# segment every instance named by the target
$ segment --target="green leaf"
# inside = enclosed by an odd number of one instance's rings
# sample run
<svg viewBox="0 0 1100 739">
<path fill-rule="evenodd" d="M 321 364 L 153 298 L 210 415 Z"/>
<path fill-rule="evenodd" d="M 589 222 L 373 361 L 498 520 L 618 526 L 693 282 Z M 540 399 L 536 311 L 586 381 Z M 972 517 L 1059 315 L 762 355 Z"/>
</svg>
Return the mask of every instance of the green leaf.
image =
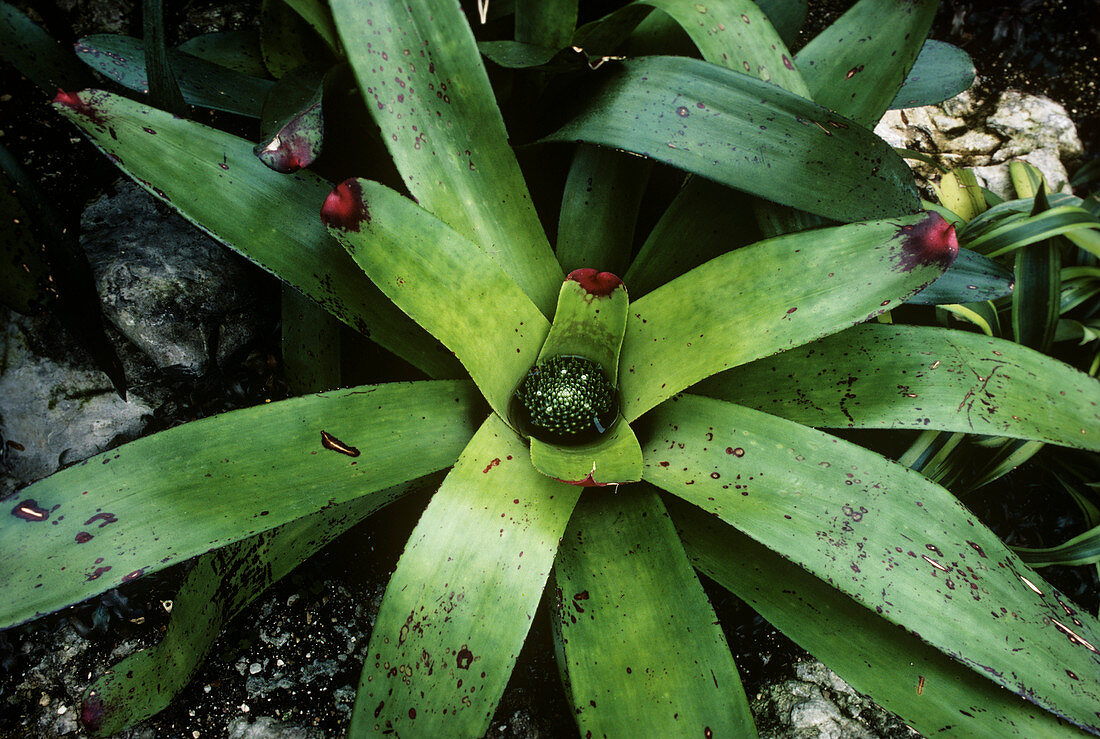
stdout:
<svg viewBox="0 0 1100 739">
<path fill-rule="evenodd" d="M 1009 163 L 1009 173 L 1017 198 L 1038 198 L 1040 192 L 1044 193 L 1041 197 L 1045 200 L 1047 188 L 1043 175 L 1035 166 L 1021 160 L 1016 160 Z M 1037 201 L 1032 213 L 1046 209 L 1050 205 L 1045 205 L 1040 209 Z"/>
<path fill-rule="evenodd" d="M 954 258 L 956 248 L 950 227 L 936 214 L 925 214 L 898 219 L 830 228 L 773 238 L 713 259 L 633 303 L 622 350 L 620 380 L 624 416 L 631 421 L 663 400 L 714 373 L 817 339 L 879 314 L 937 278 Z"/>
<path fill-rule="evenodd" d="M 99 90 L 60 96 L 54 107 L 76 124 L 133 179 L 211 235 L 318 302 L 338 318 L 433 377 L 457 377 L 463 370 L 439 345 L 397 309 L 362 274 L 338 243 L 328 235 L 317 214 L 332 186 L 306 171 L 287 176 L 271 171 L 254 156 L 250 142 Z"/>
<path fill-rule="evenodd" d="M 887 109 L 901 87 L 920 52 L 938 6 L 938 0 L 859 0 L 842 16 L 803 47 L 796 57 L 796 62 L 816 102 L 840 113 L 864 126 L 872 127 Z"/>
<path fill-rule="evenodd" d="M 1076 566 L 1100 563 L 1100 526 L 1095 526 L 1055 547 L 1041 548 L 1014 547 L 1015 552 L 1032 567 L 1041 567 L 1053 565 Z"/>
<path fill-rule="evenodd" d="M 1015 276 L 1018 288 L 1013 294 L 1011 315 L 1014 336 L 1017 342 L 1043 352 L 1048 352 L 1053 342 L 1060 313 L 1061 301 L 1061 250 L 1057 241 L 1051 239 L 1030 244 L 1015 251 Z M 1012 171 L 1017 190 L 1025 195 L 1034 192 L 1033 217 L 1049 209 L 1041 173 L 1033 168 L 1020 166 Z"/>
<path fill-rule="evenodd" d="M 169 565 L 297 519 L 328 506 L 370 494 L 379 508 L 392 500 L 379 491 L 451 465 L 473 432 L 472 417 L 481 401 L 470 383 L 440 381 L 359 387 L 274 403 L 185 424 L 94 457 L 23 489 L 0 522 L 0 547 L 8 555 L 0 561 L 0 582 L 4 582 L 5 598 L 0 604 L 0 628 L 11 626 L 79 601 Z M 363 462 L 322 445 L 322 431 L 346 447 L 368 453 Z"/>
<path fill-rule="evenodd" d="M 687 395 L 659 407 L 647 419 L 649 432 L 640 434 L 646 456 L 646 479 L 713 514 L 895 624 L 1006 688 L 1092 732 L 1100 732 L 1100 667 L 1097 662 L 1100 622 L 1077 608 L 1018 559 L 950 493 L 912 471 L 853 444 L 766 414 L 712 399 Z"/>
<path fill-rule="evenodd" d="M 332 11 L 361 90 L 407 188 L 418 203 L 490 254 L 548 317 L 552 313 L 563 276 L 534 210 L 471 31 L 458 4 L 449 0 L 429 0 L 409 4 L 387 3 L 362 4 L 356 0 L 333 0 Z"/>
<path fill-rule="evenodd" d="M 409 199 L 377 183 L 357 178 L 338 185 L 326 203 L 323 215 L 331 231 L 376 285 L 402 310 L 455 353 L 496 412 L 506 419 L 513 391 L 536 360 L 550 327 L 548 321 L 502 268 L 472 242 Z"/>
<path fill-rule="evenodd" d="M 254 29 L 208 33 L 191 38 L 177 47 L 179 51 L 229 69 L 254 77 L 265 77 L 269 74 L 263 60 L 258 31 Z"/>
<path fill-rule="evenodd" d="M 484 734 L 522 646 L 571 513 L 579 497 L 579 489 L 550 479 L 531 468 L 525 444 L 494 414 L 476 434 L 422 516 L 389 583 L 371 636 L 349 732 L 353 736 L 391 732 L 424 736 L 479 737 Z"/>
<path fill-rule="evenodd" d="M 966 247 L 990 257 L 996 257 L 1028 245 L 1062 234 L 1071 237 L 1075 231 L 1087 233 L 1100 230 L 1100 220 L 1079 206 L 1055 206 L 1032 217 L 1021 216 L 1014 218 L 1008 218 L 992 227 L 981 229 L 977 235 L 969 229 L 960 234 Z M 1083 248 L 1088 248 L 1091 253 L 1100 256 L 1100 247 L 1090 242 L 1076 242 Z"/>
<path fill-rule="evenodd" d="M 186 687 L 202 665 L 226 623 L 256 597 L 321 548 L 374 511 L 377 505 L 370 495 L 348 501 L 198 557 L 176 596 L 167 630 L 157 645 L 127 657 L 100 676 L 85 694 L 81 715 L 84 725 L 96 736 L 110 736 L 152 716 L 165 708 Z M 400 497 L 412 486 L 408 483 L 380 495 L 391 499 Z"/>
<path fill-rule="evenodd" d="M 941 203 L 948 208 L 964 222 L 968 222 L 983 212 L 988 209 L 982 190 L 977 181 L 975 173 L 971 169 L 965 168 L 958 168 L 945 173 L 939 184 L 934 187 Z"/>
<path fill-rule="evenodd" d="M 877 136 L 831 111 L 773 85 L 706 62 L 680 57 L 648 57 L 609 65 L 572 119 L 544 141 L 584 141 L 628 150 L 779 203 L 845 222 L 915 212 L 917 199 L 910 171 L 901 158 Z M 818 186 L 825 180 L 831 184 L 826 191 Z"/>
<path fill-rule="evenodd" d="M 485 56 L 498 65 L 506 68 L 515 69 L 542 67 L 551 63 L 559 54 L 559 50 L 530 44 L 526 44 L 508 40 L 497 40 L 495 41 L 482 41 L 477 44 L 479 51 Z"/>
<path fill-rule="evenodd" d="M 649 176 L 650 161 L 601 147 L 581 145 L 577 150 L 566 183 L 559 217 L 556 250 L 558 261 L 567 272 L 580 268 L 593 268 L 622 275 L 629 264 L 638 212 Z"/>
<path fill-rule="evenodd" d="M 1011 342 L 967 332 L 925 327 L 868 324 L 730 371 L 699 384 L 698 392 L 763 410 L 809 426 L 839 428 L 934 429 L 1029 439 L 1100 451 L 1100 382 L 1054 359 Z"/>
<path fill-rule="evenodd" d="M 305 64 L 323 62 L 330 64 L 335 61 L 334 50 L 338 44 L 333 37 L 326 41 L 312 23 L 292 6 L 315 5 L 311 0 L 263 0 L 261 10 L 261 46 L 264 63 L 271 75 L 280 78 Z"/>
<path fill-rule="evenodd" d="M 149 82 L 149 101 L 153 106 L 182 117 L 186 117 L 187 109 L 178 84 L 171 67 L 164 29 L 162 0 L 142 0 L 143 44 L 146 76 Z"/>
<path fill-rule="evenodd" d="M 281 305 L 281 339 L 282 359 L 288 384 L 295 395 L 334 389 L 341 385 L 340 361 L 340 324 L 334 317 L 314 302 L 289 286 L 283 285 Z"/>
<path fill-rule="evenodd" d="M 323 0 L 283 0 L 287 6 L 294 10 L 322 39 L 334 51 L 339 50 L 339 42 L 331 13 Z"/>
<path fill-rule="evenodd" d="M 998 315 L 995 305 L 991 300 L 967 304 L 941 304 L 936 307 L 937 315 L 942 315 L 941 324 L 948 325 L 947 315 L 951 315 L 959 319 L 967 321 L 978 327 L 987 337 L 998 337 L 1002 334 Z"/>
<path fill-rule="evenodd" d="M 699 177 L 692 177 L 665 211 L 641 247 L 623 278 L 635 300 L 694 268 L 720 255 L 760 239 L 748 196 Z"/>
<path fill-rule="evenodd" d="M 0 2 L 0 60 L 12 66 L 43 90 L 52 95 L 58 89 L 79 89 L 91 83 L 91 77 L 86 68 L 75 60 L 70 50 L 62 47 L 44 30 L 8 2 Z"/>
<path fill-rule="evenodd" d="M 742 599 L 787 636 L 829 666 L 858 692 L 870 695 L 878 704 L 893 712 L 926 736 L 1063 737 L 1072 732 L 1061 720 L 1005 690 L 875 614 L 812 575 L 719 520 L 686 503 L 672 499 L 667 503 L 693 564 Z"/>
<path fill-rule="evenodd" d="M 757 4 L 766 14 L 771 24 L 780 35 L 784 42 L 789 46 L 793 44 L 807 14 L 807 0 L 760 0 Z"/>
<path fill-rule="evenodd" d="M 217 65 L 179 51 L 169 51 L 169 59 L 185 101 L 190 104 L 255 117 L 260 117 L 263 101 L 273 84 L 270 80 L 243 74 Z M 139 39 L 118 35 L 101 34 L 84 37 L 76 44 L 75 51 L 79 59 L 92 68 L 125 87 L 145 94 L 149 92 L 144 43 Z"/>
<path fill-rule="evenodd" d="M 555 626 L 567 687 L 580 733 L 598 736 L 705 736 L 752 737 L 756 733 L 737 670 L 715 615 L 685 554 L 676 532 L 656 491 L 648 485 L 633 485 L 611 494 L 586 495 L 580 502 L 566 531 L 555 567 L 557 597 Z"/>
<path fill-rule="evenodd" d="M 561 288 L 553 323 L 536 360 L 539 364 L 559 356 L 580 356 L 598 363 L 606 378 L 615 386 L 618 379 L 619 354 L 626 325 L 629 301 L 626 289 L 616 276 L 586 268 L 569 273 Z M 595 441 L 578 446 L 566 447 L 531 439 L 531 460 L 535 468 L 549 477 L 576 484 L 599 485 L 616 484 L 641 480 L 642 454 L 634 433 L 620 414 L 616 426 Z"/>
<path fill-rule="evenodd" d="M 960 48 L 944 42 L 928 39 L 924 43 L 903 84 L 889 105 L 889 109 L 901 109 L 938 104 L 965 91 L 973 84 L 976 72 L 973 61 L 967 53 Z"/>
<path fill-rule="evenodd" d="M 515 40 L 522 43 L 533 44 L 548 48 L 557 49 L 569 46 L 575 29 L 578 11 L 578 0 L 517 0 L 515 8 Z"/>
<path fill-rule="evenodd" d="M 329 69 L 323 64 L 306 66 L 287 73 L 275 85 L 265 100 L 261 117 L 262 141 L 254 147 L 254 153 L 265 165 L 279 173 L 288 174 L 313 164 L 322 152 L 325 133 L 323 103 L 326 73 Z"/>
<path fill-rule="evenodd" d="M 956 259 L 948 270 L 938 279 L 905 302 L 912 304 L 950 304 L 975 302 L 992 300 L 1012 294 L 1016 283 L 1013 272 L 990 259 L 968 249 L 960 249 Z"/>
<path fill-rule="evenodd" d="M 637 438 L 627 422 L 620 417 L 616 425 L 597 440 L 586 445 L 567 447 L 541 441 L 533 436 L 530 440 L 530 456 L 532 464 L 539 472 L 553 479 L 584 486 L 606 486 L 638 481 L 642 476 L 642 454 Z"/>
</svg>

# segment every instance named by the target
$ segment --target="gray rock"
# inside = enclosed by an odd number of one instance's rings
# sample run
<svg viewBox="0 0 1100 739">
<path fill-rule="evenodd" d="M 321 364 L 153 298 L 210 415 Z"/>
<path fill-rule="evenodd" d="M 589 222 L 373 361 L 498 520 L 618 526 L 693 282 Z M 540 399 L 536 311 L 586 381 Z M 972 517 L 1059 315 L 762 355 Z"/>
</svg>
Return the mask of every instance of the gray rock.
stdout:
<svg viewBox="0 0 1100 739">
<path fill-rule="evenodd" d="M 881 736 L 896 739 L 915 739 L 920 736 L 895 716 L 861 695 L 823 664 L 815 660 L 796 663 L 793 676 L 763 687 L 751 705 L 761 739 L 874 739 Z"/>
<path fill-rule="evenodd" d="M 969 167 L 977 173 L 980 184 L 1004 198 L 1015 197 L 1008 171 L 1009 162 L 1018 158 L 1031 163 L 1042 172 L 1051 191 L 1070 192 L 1066 165 L 1082 156 L 1083 150 L 1074 125 L 1063 107 L 1046 97 L 1011 91 L 1002 94 L 992 115 L 982 116 L 991 107 L 977 97 L 976 86 L 941 105 L 886 112 L 874 131 L 892 146 L 918 150 L 930 155 L 946 168 Z M 917 175 L 918 184 L 927 190 L 929 183 L 937 182 L 942 173 L 926 163 L 908 160 Z"/>
<path fill-rule="evenodd" d="M 51 474 L 64 465 L 84 459 L 140 434 L 153 410 L 144 400 L 131 394 L 128 400 L 122 400 L 115 392 L 107 377 L 75 354 L 67 359 L 59 359 L 40 353 L 33 338 L 45 331 L 44 321 L 4 311 L 0 315 L 0 358 L 0 436 L 4 440 L 3 472 L 0 476 L 0 496 L 28 483 Z"/>
<path fill-rule="evenodd" d="M 996 110 L 987 120 L 988 127 L 1008 139 L 1001 152 L 1001 159 L 1004 160 L 1041 149 L 1051 149 L 1060 158 L 1069 160 L 1082 156 L 1083 148 L 1074 124 L 1063 107 L 1045 96 L 1027 94 L 1013 90 L 1007 90 L 999 98 Z"/>
<path fill-rule="evenodd" d="M 260 322 L 259 285 L 255 271 L 243 260 L 175 214 L 158 207 L 156 201 L 138 186 L 127 181 L 119 183 L 116 194 L 102 197 L 87 208 L 81 218 L 82 243 L 93 269 L 105 317 L 148 356 L 157 368 L 196 377 L 242 350 L 251 340 Z"/>
<path fill-rule="evenodd" d="M 320 729 L 300 725 L 293 722 L 284 722 L 270 716 L 263 716 L 250 719 L 242 716 L 233 720 L 227 727 L 226 739 L 323 739 L 324 734 Z"/>
</svg>

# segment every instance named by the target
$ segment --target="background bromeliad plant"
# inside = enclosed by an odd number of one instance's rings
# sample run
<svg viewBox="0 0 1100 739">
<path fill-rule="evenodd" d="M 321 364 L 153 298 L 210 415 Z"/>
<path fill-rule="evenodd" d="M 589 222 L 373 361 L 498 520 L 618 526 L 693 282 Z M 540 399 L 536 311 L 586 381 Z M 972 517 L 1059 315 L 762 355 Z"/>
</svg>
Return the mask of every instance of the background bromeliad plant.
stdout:
<svg viewBox="0 0 1100 739">
<path fill-rule="evenodd" d="M 92 686 L 81 714 L 90 729 L 108 734 L 157 712 L 188 681 L 224 622 L 260 591 L 330 539 L 434 473 L 450 469 L 414 531 L 389 585 L 368 649 L 350 733 L 484 734 L 544 589 L 555 599 L 559 666 L 582 733 L 750 734 L 753 725 L 733 660 L 694 570 L 716 579 L 863 691 L 926 733 L 1047 735 L 1100 730 L 1100 625 L 1029 569 L 944 488 L 881 455 L 809 426 L 977 433 L 1097 451 L 1100 387 L 1092 378 L 1024 346 L 975 333 L 871 321 L 907 301 L 959 304 L 973 284 L 996 295 L 1008 281 L 970 251 L 955 269 L 956 233 L 940 215 L 923 211 L 902 159 L 867 130 L 888 106 L 935 101 L 965 86 L 970 67 L 950 46 L 923 43 L 935 2 L 862 2 L 794 55 L 788 48 L 805 8 L 797 3 L 639 1 L 576 29 L 576 4 L 516 2 L 514 39 L 477 43 L 460 8 L 447 0 L 399 3 L 268 3 L 262 58 L 275 83 L 210 39 L 169 54 L 153 27 L 145 46 L 126 39 L 85 39 L 78 52 L 133 88 L 153 87 L 161 106 L 216 105 L 260 117 L 267 135 L 258 145 L 106 91 L 62 92 L 54 105 L 135 179 L 205 229 L 432 379 L 335 390 L 199 421 L 121 447 L 23 489 L 0 525 L 3 625 L 16 625 L 197 554 L 161 645 L 131 657 Z M 553 356 L 581 354 L 596 362 L 620 393 L 619 423 L 593 443 L 573 447 L 517 434 L 513 392 L 534 365 Z M 545 184 L 537 167 L 519 168 L 480 53 L 501 67 L 492 72 L 510 112 L 548 99 L 570 110 L 546 142 L 576 142 L 552 251 L 527 187 Z M 303 167 L 354 166 L 330 133 L 346 93 L 344 57 L 396 170 L 333 184 Z M 631 241 L 650 165 L 626 151 L 689 173 L 637 251 Z M 365 126 L 352 145 L 382 151 Z M 690 42 L 700 57 L 664 56 Z"/>
</svg>

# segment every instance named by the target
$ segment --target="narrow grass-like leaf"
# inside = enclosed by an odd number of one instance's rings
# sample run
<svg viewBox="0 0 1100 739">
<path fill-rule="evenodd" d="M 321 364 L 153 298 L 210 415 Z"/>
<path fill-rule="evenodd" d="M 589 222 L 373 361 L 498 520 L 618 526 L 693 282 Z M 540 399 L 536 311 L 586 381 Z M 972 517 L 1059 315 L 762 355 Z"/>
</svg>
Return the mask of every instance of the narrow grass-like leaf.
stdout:
<svg viewBox="0 0 1100 739">
<path fill-rule="evenodd" d="M 639 207 L 648 179 L 650 164 L 647 160 L 600 147 L 581 145 L 577 150 L 567 179 L 560 212 L 556 250 L 558 260 L 567 273 L 580 268 L 594 268 L 621 276 L 629 265 Z"/>
<path fill-rule="evenodd" d="M 463 369 L 442 347 L 391 304 L 360 271 L 337 242 L 328 235 L 317 214 L 332 186 L 308 171 L 285 176 L 268 169 L 254 156 L 250 142 L 105 92 L 89 91 L 60 95 L 54 107 L 80 127 L 88 137 L 136 181 L 213 236 L 316 301 L 346 323 L 433 377 L 458 377 Z"/>
<path fill-rule="evenodd" d="M 969 332 L 914 326 L 868 324 L 710 378 L 697 387 L 698 392 L 745 405 L 814 427 L 934 429 L 1029 439 L 1100 451 L 1100 381 L 1042 354 L 1010 342 Z"/>
<path fill-rule="evenodd" d="M 178 51 L 169 51 L 169 59 L 185 101 L 191 104 L 258 118 L 261 112 L 263 101 L 273 83 L 269 80 L 240 73 Z M 127 88 L 143 93 L 149 93 L 149 82 L 146 72 L 145 47 L 141 40 L 125 36 L 104 34 L 88 36 L 78 41 L 75 51 L 81 61 Z"/>
<path fill-rule="evenodd" d="M 623 278 L 635 300 L 694 268 L 720 255 L 760 239 L 748 195 L 699 177 L 693 177 L 675 197 L 647 238 Z"/>
<path fill-rule="evenodd" d="M 697 60 L 680 57 L 648 57 L 606 66 L 598 84 L 585 97 L 573 118 L 544 141 L 584 141 L 628 150 L 774 201 L 843 222 L 913 213 L 918 207 L 910 170 L 896 153 L 878 137 L 852 122 L 799 96 L 752 77 Z M 812 182 L 830 181 L 828 192 L 813 186 Z"/>
<path fill-rule="evenodd" d="M 960 249 L 956 260 L 941 277 L 906 301 L 911 304 L 953 304 L 993 300 L 1012 294 L 1016 283 L 1013 272 L 990 259 L 968 249 Z"/>
<path fill-rule="evenodd" d="M 880 617 L 830 586 L 716 518 L 685 502 L 672 499 L 667 502 L 688 554 L 696 567 L 752 606 L 780 631 L 824 662 L 854 688 L 900 716 L 925 736 L 989 737 L 1063 737 L 1076 733 L 1064 722 L 993 683 Z"/>
<path fill-rule="evenodd" d="M 942 324 L 947 325 L 947 315 L 949 314 L 959 319 L 967 321 L 978 327 L 987 337 L 1001 337 L 1002 333 L 996 306 L 991 300 L 967 304 L 943 304 L 937 305 L 936 310 Z"/>
<path fill-rule="evenodd" d="M 1028 245 L 1059 235 L 1072 236 L 1074 231 L 1100 231 L 1100 220 L 1082 208 L 1073 206 L 1057 206 L 1031 217 L 1009 219 L 972 237 L 968 232 L 963 242 L 969 248 L 990 257 L 996 257 Z M 1100 247 L 1090 242 L 1075 242 L 1100 258 Z"/>
<path fill-rule="evenodd" d="M 86 693 L 81 712 L 82 723 L 96 736 L 111 736 L 161 711 L 182 691 L 201 667 L 225 624 L 249 603 L 303 561 L 375 510 L 376 504 L 370 496 L 355 499 L 200 556 L 192 566 L 174 600 L 171 619 L 162 639 L 154 646 L 125 658 L 97 679 Z M 387 499 L 401 496 L 412 484 L 403 484 L 399 489 L 382 493 Z"/>
<path fill-rule="evenodd" d="M 1015 276 L 1018 288 L 1013 295 L 1011 311 L 1013 334 L 1017 342 L 1047 353 L 1053 341 L 1059 317 L 1061 304 L 1061 250 L 1057 240 L 1049 239 L 1019 248 L 1015 254 Z M 1042 174 L 1033 167 L 1017 162 L 1020 166 L 1010 168 L 1015 185 L 1021 195 L 1034 197 L 1033 217 L 1050 209 Z"/>
<path fill-rule="evenodd" d="M 816 36 L 799 51 L 796 61 L 811 91 L 815 101 L 846 116 L 864 126 L 873 126 L 890 105 L 918 56 L 938 6 L 938 0 L 860 0 L 835 22 Z"/>
<path fill-rule="evenodd" d="M 938 277 L 950 264 L 958 250 L 951 227 L 938 215 L 929 213 L 899 219 L 851 225 L 778 237 L 717 257 L 633 303 L 622 350 L 619 378 L 624 416 L 632 421 L 650 408 L 711 374 L 817 339 L 886 311 Z"/>
<path fill-rule="evenodd" d="M 425 208 L 490 254 L 548 317 L 553 311 L 562 275 L 534 209 L 524 179 L 509 144 L 503 122 L 470 28 L 458 4 L 449 0 L 428 0 L 410 4 L 384 3 L 365 4 L 352 0 L 333 0 L 333 14 L 362 93 L 410 193 Z"/>
<path fill-rule="evenodd" d="M 390 581 L 371 636 L 349 732 L 353 736 L 389 733 L 424 736 L 481 737 L 486 731 L 528 631 L 553 562 L 558 545 L 579 496 L 579 489 L 550 479 L 533 470 L 522 440 L 495 413 L 481 427 L 423 514 Z"/>
<path fill-rule="evenodd" d="M 1012 296 L 1012 316 L 1013 334 L 1017 342 L 1042 352 L 1048 352 L 1053 341 L 1060 313 L 1061 299 L 1061 283 L 1060 279 L 1061 259 L 1059 246 L 1052 240 L 1046 240 L 1017 249 L 1015 256 L 1015 278 L 1017 287 Z"/>
<path fill-rule="evenodd" d="M 1053 565 L 1076 566 L 1100 563 L 1100 526 L 1095 526 L 1087 531 L 1055 547 L 1043 548 L 1014 547 L 1015 552 L 1032 567 L 1041 567 Z"/>
<path fill-rule="evenodd" d="M 216 32 L 193 37 L 176 47 L 179 51 L 232 70 L 255 77 L 267 77 L 268 73 L 263 61 L 258 30 L 253 29 Z"/>
<path fill-rule="evenodd" d="M 549 323 L 508 274 L 479 247 L 409 199 L 377 183 L 356 178 L 338 185 L 326 201 L 322 215 L 333 234 L 342 242 L 357 264 L 394 303 L 456 354 L 496 412 L 506 419 L 512 393 L 535 361 L 549 330 Z"/>
<path fill-rule="evenodd" d="M 935 188 L 940 202 L 954 213 L 964 222 L 968 222 L 985 211 L 988 207 L 981 188 L 978 183 L 974 172 L 967 168 L 959 168 L 946 173 Z"/>
<path fill-rule="evenodd" d="M 63 48 L 44 30 L 8 2 L 0 2 L 0 59 L 16 69 L 43 90 L 52 95 L 58 89 L 76 89 L 91 84 L 91 76 L 86 69 L 74 59 L 69 49 Z"/>
<path fill-rule="evenodd" d="M 0 627 L 7 627 L 76 602 L 169 565 L 308 515 L 326 506 L 372 494 L 380 507 L 391 501 L 377 491 L 450 466 L 472 434 L 480 399 L 471 383 L 440 381 L 370 386 L 293 399 L 192 422 L 103 453 L 21 490 L 0 522 L 0 545 L 7 556 L 0 561 L 0 576 L 10 596 L 0 607 Z M 287 479 L 296 480 L 292 490 L 285 489 Z"/>
<path fill-rule="evenodd" d="M 564 537 L 555 568 L 557 632 L 569 692 L 580 734 L 599 736 L 755 736 L 755 730 L 736 667 L 714 613 L 687 558 L 658 493 L 649 485 L 632 485 L 610 495 L 587 495 L 578 505 Z"/>
<path fill-rule="evenodd" d="M 965 91 L 973 84 L 976 72 L 973 61 L 965 51 L 948 43 L 927 38 L 904 82 L 889 106 L 890 109 L 900 109 L 939 104 Z"/>
<path fill-rule="evenodd" d="M 912 471 L 853 444 L 775 417 L 718 400 L 686 395 L 653 411 L 640 435 L 646 457 L 646 479 L 713 514 L 890 621 L 1006 688 L 1094 733 L 1100 731 L 1096 708 L 1100 703 L 1100 624 L 1034 573 L 947 491 Z"/>
</svg>

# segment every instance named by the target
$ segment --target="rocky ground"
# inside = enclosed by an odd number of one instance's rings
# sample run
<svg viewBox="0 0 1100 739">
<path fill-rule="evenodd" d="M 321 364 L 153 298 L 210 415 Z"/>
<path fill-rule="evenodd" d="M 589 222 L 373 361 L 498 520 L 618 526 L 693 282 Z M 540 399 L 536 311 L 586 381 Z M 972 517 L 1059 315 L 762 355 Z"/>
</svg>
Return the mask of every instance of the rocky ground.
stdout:
<svg viewBox="0 0 1100 739">
<path fill-rule="evenodd" d="M 81 243 L 89 257 L 108 330 L 131 381 L 124 401 L 54 320 L 0 312 L 0 494 L 123 441 L 195 418 L 284 396 L 273 285 L 267 278 L 158 205 L 140 189 L 124 181 L 62 123 L 43 119 L 41 99 L 32 87 L 0 69 L 0 140 L 19 152 L 53 192 L 73 202 L 88 202 L 79 221 Z M 349 717 L 362 656 L 386 580 L 403 543 L 389 531 L 407 531 L 424 501 L 423 494 L 393 507 L 347 534 L 247 608 L 224 633 L 200 673 L 172 706 L 124 737 L 321 737 L 339 734 Z M 1065 83 L 1038 83 L 1049 65 L 1077 71 L 1079 62 L 1051 44 L 1037 48 L 1015 11 L 979 28 L 984 11 L 958 0 L 946 4 L 937 23 L 941 38 L 990 47 L 990 58 L 977 58 L 983 82 L 964 98 L 939 107 L 890 116 L 879 133 L 895 144 L 937 153 L 943 163 L 976 165 L 992 190 L 1002 186 L 998 166 L 1013 156 L 1028 158 L 1059 188 L 1087 156 L 1079 138 L 1095 142 L 1097 111 L 1095 75 L 1067 100 Z M 176 567 L 34 623 L 0 634 L 0 737 L 84 736 L 78 720 L 80 696 L 94 677 L 124 656 L 155 642 L 164 630 L 184 567 Z M 738 660 L 763 736 L 808 737 L 911 736 L 906 726 L 864 699 L 729 595 L 714 587 L 709 589 Z M 568 736 L 575 730 L 558 682 L 544 606 L 490 731 L 493 736 Z M 132 2 L 55 1 L 35 4 L 56 34 L 133 31 L 136 14 Z M 187 2 L 180 11 L 181 36 L 247 23 L 255 16 L 255 3 Z M 1098 48 L 1085 23 L 1065 43 Z M 1006 79 L 1018 81 L 1021 91 L 1005 90 Z M 1062 103 L 1034 93 L 1054 90 Z M 369 562 L 350 554 L 370 550 Z M 1073 119 L 1085 124 L 1079 137 Z"/>
</svg>

